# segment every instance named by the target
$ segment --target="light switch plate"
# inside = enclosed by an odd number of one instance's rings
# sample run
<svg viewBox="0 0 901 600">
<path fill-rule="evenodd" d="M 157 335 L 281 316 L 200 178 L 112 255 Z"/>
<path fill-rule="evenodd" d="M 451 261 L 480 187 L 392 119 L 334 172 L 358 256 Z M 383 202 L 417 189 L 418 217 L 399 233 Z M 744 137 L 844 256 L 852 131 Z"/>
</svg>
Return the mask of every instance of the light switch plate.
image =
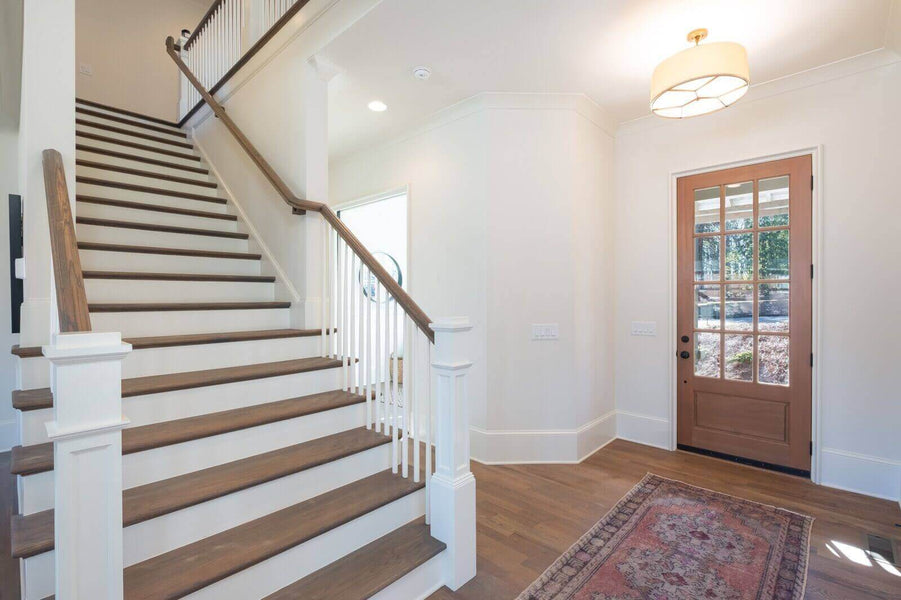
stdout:
<svg viewBox="0 0 901 600">
<path fill-rule="evenodd" d="M 633 321 L 631 324 L 631 335 L 636 336 L 656 336 L 656 322 L 652 321 Z"/>
<path fill-rule="evenodd" d="M 531 339 L 536 341 L 547 340 L 555 340 L 559 339 L 559 325 L 556 323 L 552 323 L 548 324 L 532 324 L 532 335 Z"/>
<path fill-rule="evenodd" d="M 79 66 L 79 72 L 84 75 L 91 76 L 92 76 L 92 66 L 89 64 L 85 63 L 81 63 Z"/>
</svg>

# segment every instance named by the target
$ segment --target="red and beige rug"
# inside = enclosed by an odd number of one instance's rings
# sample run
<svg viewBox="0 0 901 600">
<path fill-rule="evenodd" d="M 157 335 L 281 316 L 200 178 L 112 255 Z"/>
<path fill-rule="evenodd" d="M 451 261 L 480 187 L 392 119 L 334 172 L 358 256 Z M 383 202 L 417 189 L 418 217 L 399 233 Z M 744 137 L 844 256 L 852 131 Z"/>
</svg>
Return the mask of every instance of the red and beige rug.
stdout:
<svg viewBox="0 0 901 600">
<path fill-rule="evenodd" d="M 526 600 L 801 600 L 806 581 L 811 517 L 692 486 L 649 473 L 602 519 L 562 556 L 517 599 Z"/>
</svg>

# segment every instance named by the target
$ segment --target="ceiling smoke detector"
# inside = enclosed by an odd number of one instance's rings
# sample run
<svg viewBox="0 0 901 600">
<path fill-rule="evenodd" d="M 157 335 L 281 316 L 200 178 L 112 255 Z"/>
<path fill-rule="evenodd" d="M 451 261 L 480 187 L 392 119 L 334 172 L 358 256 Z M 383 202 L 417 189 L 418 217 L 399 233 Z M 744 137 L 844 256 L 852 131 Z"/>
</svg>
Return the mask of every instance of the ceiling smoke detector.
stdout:
<svg viewBox="0 0 901 600">
<path fill-rule="evenodd" d="M 414 77 L 419 80 L 426 80 L 430 78 L 431 74 L 431 69 L 424 66 L 420 66 L 413 69 L 412 73 Z"/>
</svg>

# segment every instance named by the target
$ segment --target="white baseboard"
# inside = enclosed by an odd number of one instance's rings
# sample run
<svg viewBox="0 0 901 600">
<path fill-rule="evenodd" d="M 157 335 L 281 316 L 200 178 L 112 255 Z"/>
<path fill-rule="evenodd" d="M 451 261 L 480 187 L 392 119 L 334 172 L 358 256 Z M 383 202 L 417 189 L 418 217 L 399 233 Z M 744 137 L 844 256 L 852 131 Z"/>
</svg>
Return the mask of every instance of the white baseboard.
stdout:
<svg viewBox="0 0 901 600">
<path fill-rule="evenodd" d="M 888 459 L 831 448 L 822 448 L 820 455 L 821 465 L 821 484 L 827 486 L 898 502 L 901 506 L 901 462 Z"/>
<path fill-rule="evenodd" d="M 15 419 L 10 420 L 0 421 L 0 452 L 5 452 L 10 450 L 14 446 L 19 445 L 19 439 L 17 423 Z"/>
<path fill-rule="evenodd" d="M 616 412 L 611 411 L 577 429 L 565 430 L 487 430 L 471 426 L 471 458 L 479 463 L 492 465 L 507 464 L 562 463 L 573 464 L 580 462 L 615 438 Z"/>
<path fill-rule="evenodd" d="M 669 450 L 673 449 L 670 442 L 671 430 L 671 425 L 668 419 L 650 416 L 621 410 L 616 410 L 616 438 Z"/>
</svg>

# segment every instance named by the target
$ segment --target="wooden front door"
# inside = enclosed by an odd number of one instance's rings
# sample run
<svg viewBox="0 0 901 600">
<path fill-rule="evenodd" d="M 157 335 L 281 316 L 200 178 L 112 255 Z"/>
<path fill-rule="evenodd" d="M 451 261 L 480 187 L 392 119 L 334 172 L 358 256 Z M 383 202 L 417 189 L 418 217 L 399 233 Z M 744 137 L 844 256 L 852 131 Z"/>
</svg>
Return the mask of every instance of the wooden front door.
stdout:
<svg viewBox="0 0 901 600">
<path fill-rule="evenodd" d="M 812 156 L 799 157 L 678 178 L 678 274 L 677 307 L 678 397 L 678 443 L 681 447 L 715 452 L 810 473 L 812 341 L 811 336 L 812 252 L 811 248 Z"/>
</svg>

